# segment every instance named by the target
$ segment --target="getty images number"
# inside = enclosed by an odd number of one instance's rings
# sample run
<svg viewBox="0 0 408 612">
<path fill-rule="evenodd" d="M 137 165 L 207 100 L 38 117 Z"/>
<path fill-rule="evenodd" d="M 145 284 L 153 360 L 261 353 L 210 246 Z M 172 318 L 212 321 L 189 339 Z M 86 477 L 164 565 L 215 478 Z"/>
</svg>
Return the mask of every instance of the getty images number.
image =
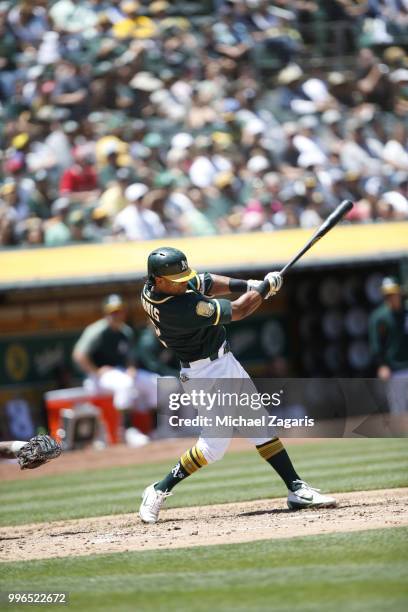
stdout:
<svg viewBox="0 0 408 612">
<path fill-rule="evenodd" d="M 14 593 L 8 593 L 8 602 L 16 604 L 35 603 L 59 603 L 63 604 L 67 603 L 66 593 L 25 593 L 18 592 Z"/>
</svg>

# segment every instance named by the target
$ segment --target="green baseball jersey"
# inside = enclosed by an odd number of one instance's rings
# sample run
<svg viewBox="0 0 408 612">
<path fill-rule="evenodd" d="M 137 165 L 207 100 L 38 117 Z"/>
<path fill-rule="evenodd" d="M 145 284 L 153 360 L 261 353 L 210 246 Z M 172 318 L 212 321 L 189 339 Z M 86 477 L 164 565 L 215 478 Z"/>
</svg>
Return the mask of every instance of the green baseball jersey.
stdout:
<svg viewBox="0 0 408 612">
<path fill-rule="evenodd" d="M 98 367 L 106 366 L 119 367 L 125 368 L 132 363 L 132 355 L 134 340 L 134 335 L 132 329 L 124 323 L 119 331 L 111 328 L 107 319 L 103 318 L 86 327 L 76 344 L 74 350 L 86 354 L 91 361 Z"/>
<path fill-rule="evenodd" d="M 396 371 L 408 369 L 408 309 L 402 309 L 399 311 L 394 311 L 389 308 L 387 304 L 383 304 L 372 313 L 369 324 L 369 336 L 371 349 L 378 365 L 388 365 L 392 371 Z"/>
<path fill-rule="evenodd" d="M 218 351 L 226 338 L 226 331 L 223 324 L 231 322 L 232 312 L 232 306 L 229 300 L 211 298 L 212 277 L 209 273 L 197 275 L 188 283 L 188 288 L 185 294 L 175 296 L 157 293 L 149 283 L 145 284 L 142 291 L 142 305 L 153 324 L 160 341 L 166 346 L 172 349 L 181 361 L 193 361 L 205 358 Z"/>
</svg>

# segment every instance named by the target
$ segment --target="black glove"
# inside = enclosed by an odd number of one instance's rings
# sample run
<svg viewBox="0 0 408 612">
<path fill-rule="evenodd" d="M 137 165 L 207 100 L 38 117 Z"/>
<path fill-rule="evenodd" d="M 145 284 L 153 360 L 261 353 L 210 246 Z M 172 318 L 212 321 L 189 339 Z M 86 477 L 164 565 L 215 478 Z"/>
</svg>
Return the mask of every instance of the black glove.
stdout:
<svg viewBox="0 0 408 612">
<path fill-rule="evenodd" d="M 56 458 L 61 455 L 62 450 L 60 445 L 54 439 L 47 435 L 39 435 L 32 438 L 18 451 L 17 456 L 19 464 L 21 469 L 31 469 L 36 468 L 52 459 Z"/>
</svg>

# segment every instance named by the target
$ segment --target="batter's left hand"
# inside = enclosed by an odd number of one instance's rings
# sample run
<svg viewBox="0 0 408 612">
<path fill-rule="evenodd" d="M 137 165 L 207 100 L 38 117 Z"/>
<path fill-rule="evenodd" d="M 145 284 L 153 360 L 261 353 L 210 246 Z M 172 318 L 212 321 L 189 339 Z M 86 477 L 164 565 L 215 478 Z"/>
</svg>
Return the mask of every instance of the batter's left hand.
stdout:
<svg viewBox="0 0 408 612">
<path fill-rule="evenodd" d="M 266 296 L 265 295 L 265 299 L 267 299 L 272 296 L 276 294 L 281 288 L 283 283 L 283 278 L 279 272 L 275 271 L 276 272 L 270 272 L 266 275 L 264 280 L 268 281 L 270 285 L 270 290 Z"/>
<path fill-rule="evenodd" d="M 263 281 L 251 279 L 250 278 L 247 282 L 247 292 L 253 290 L 260 285 L 261 285 Z"/>
</svg>

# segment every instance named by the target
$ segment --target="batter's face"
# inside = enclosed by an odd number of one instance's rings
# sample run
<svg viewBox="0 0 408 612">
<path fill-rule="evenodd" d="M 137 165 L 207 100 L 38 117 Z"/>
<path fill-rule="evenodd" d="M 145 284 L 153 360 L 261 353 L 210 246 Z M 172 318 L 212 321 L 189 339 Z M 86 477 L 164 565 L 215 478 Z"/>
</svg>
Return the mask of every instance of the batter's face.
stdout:
<svg viewBox="0 0 408 612">
<path fill-rule="evenodd" d="M 187 289 L 188 282 L 178 283 L 169 280 L 164 277 L 155 277 L 155 287 L 158 292 L 167 294 L 172 295 L 181 295 L 185 293 Z"/>
</svg>

